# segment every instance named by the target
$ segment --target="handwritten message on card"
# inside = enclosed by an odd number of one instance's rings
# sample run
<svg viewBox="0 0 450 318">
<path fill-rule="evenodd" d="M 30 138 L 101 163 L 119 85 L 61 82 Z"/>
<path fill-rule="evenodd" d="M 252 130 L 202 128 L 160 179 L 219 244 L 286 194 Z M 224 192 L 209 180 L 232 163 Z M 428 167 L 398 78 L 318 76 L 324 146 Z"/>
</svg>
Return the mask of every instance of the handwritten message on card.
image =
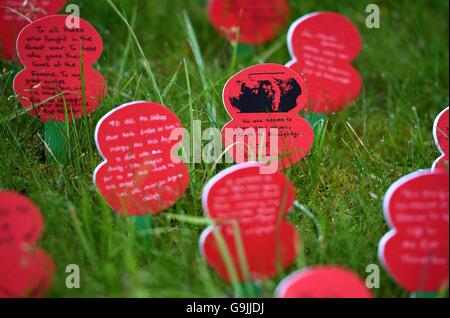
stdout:
<svg viewBox="0 0 450 318">
<path fill-rule="evenodd" d="M 298 115 L 298 111 L 305 106 L 308 100 L 308 92 L 302 79 L 296 72 L 282 65 L 274 64 L 260 64 L 246 69 L 235 75 L 226 83 L 223 94 L 223 102 L 232 120 L 226 124 L 222 132 L 224 145 L 228 147 L 230 156 L 238 163 L 253 161 L 263 158 L 268 158 L 272 161 L 276 156 L 280 168 L 289 167 L 299 161 L 307 155 L 312 147 L 314 139 L 314 132 L 310 124 Z M 271 140 L 272 136 L 276 140 Z"/>
<path fill-rule="evenodd" d="M 17 45 L 19 57 L 25 69 L 18 74 L 14 81 L 14 90 L 19 96 L 19 101 L 25 108 L 29 109 L 29 113 L 43 121 L 64 121 L 67 115 L 69 121 L 90 113 L 96 109 L 101 99 L 105 96 L 107 87 L 105 80 L 99 72 L 93 69 L 92 64 L 98 60 L 103 50 L 102 39 L 93 26 L 81 19 L 79 28 L 69 28 L 66 24 L 67 15 L 56 15 L 46 17 L 36 21 L 25 27 L 19 36 Z"/>
<path fill-rule="evenodd" d="M 270 1 L 264 0 L 210 0 L 208 13 L 213 26 L 220 32 L 225 34 L 231 40 L 237 40 L 241 43 L 248 44 L 260 44 L 272 40 L 286 23 L 290 14 L 290 10 L 289 6 L 285 0 L 274 0 Z"/>
<path fill-rule="evenodd" d="M 135 102 L 118 107 L 103 117 L 97 127 L 95 136 L 98 149 L 106 161 L 97 168 L 94 175 L 96 185 L 109 204 L 118 212 L 125 215 L 133 215 L 156 214 L 168 208 L 181 198 L 186 190 L 189 182 L 189 174 L 186 166 L 183 162 L 176 163 L 171 157 L 171 149 L 178 143 L 170 138 L 172 131 L 177 128 L 181 128 L 182 124 L 175 114 L 165 107 L 156 103 L 146 102 Z"/>
<path fill-rule="evenodd" d="M 287 65 L 300 74 L 305 75 L 310 94 L 311 102 L 308 106 L 307 110 L 320 113 L 331 113 L 340 110 L 354 101 L 358 96 L 362 87 L 362 80 L 360 74 L 350 63 L 358 56 L 362 46 L 362 41 L 358 30 L 348 18 L 335 13 L 326 12 L 311 14 L 300 19 L 291 26 L 288 36 L 288 45 L 293 59 Z"/>
<path fill-rule="evenodd" d="M 426 292 L 439 290 L 444 284 L 448 284 L 449 232 L 449 181 L 448 173 L 441 171 L 423 171 L 412 174 L 401 179 L 392 185 L 385 197 L 385 210 L 386 218 L 393 229 L 380 242 L 379 254 L 386 268 L 400 285 L 411 292 Z"/>
<path fill-rule="evenodd" d="M 47 15 L 55 14 L 63 8 L 67 0 L 0 0 L 0 30 L 3 30 L 0 33 L 0 57 L 11 61 L 17 57 L 16 50 L 16 43 L 17 37 L 20 32 L 30 21 L 34 21 Z"/>
<path fill-rule="evenodd" d="M 43 218 L 38 208 L 27 198 L 13 192 L 0 192 L 0 245 L 25 243 L 32 244 L 37 242 L 43 230 Z"/>
<path fill-rule="evenodd" d="M 217 223 L 217 227 L 210 227 L 203 232 L 200 242 L 203 254 L 209 264 L 215 268 L 224 280 L 230 281 L 230 275 L 225 264 L 214 233 L 214 228 L 222 235 L 230 252 L 232 259 L 240 280 L 247 281 L 262 278 L 268 278 L 276 275 L 278 265 L 286 267 L 294 260 L 299 244 L 299 239 L 294 227 L 284 219 L 291 208 L 294 200 L 294 187 L 286 177 L 280 173 L 269 175 L 260 174 L 261 164 L 248 163 L 237 165 L 226 170 L 216 176 L 207 184 L 203 193 L 203 207 L 206 214 Z M 240 238 L 248 269 L 248 274 L 243 269 L 243 264 L 239 255 L 239 247 L 237 243 Z"/>
</svg>

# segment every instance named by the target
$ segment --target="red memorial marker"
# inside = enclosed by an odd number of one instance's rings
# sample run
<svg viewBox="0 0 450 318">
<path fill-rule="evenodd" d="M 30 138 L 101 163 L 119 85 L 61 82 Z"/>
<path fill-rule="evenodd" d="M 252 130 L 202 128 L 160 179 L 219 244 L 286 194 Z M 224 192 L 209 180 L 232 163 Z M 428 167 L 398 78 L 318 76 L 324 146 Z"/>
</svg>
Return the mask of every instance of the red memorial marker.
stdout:
<svg viewBox="0 0 450 318">
<path fill-rule="evenodd" d="M 246 163 L 236 165 L 216 175 L 205 187 L 202 197 L 203 208 L 206 215 L 217 224 L 213 227 L 207 228 L 200 237 L 200 246 L 202 254 L 206 260 L 220 275 L 225 281 L 231 281 L 232 277 L 220 247 L 219 242 L 214 230 L 222 237 L 230 254 L 233 267 L 236 273 L 236 279 L 241 282 L 250 282 L 261 279 L 272 278 L 277 274 L 277 270 L 285 268 L 294 261 L 300 242 L 299 237 L 293 225 L 284 220 L 286 216 L 293 206 L 295 190 L 291 182 L 280 172 L 273 174 L 261 174 L 262 165 L 257 163 Z"/>
<path fill-rule="evenodd" d="M 44 220 L 39 210 L 31 200 L 15 192 L 0 192 L 0 298 L 43 297 L 46 291 L 51 287 L 53 276 L 56 270 L 53 260 L 43 251 L 33 246 L 39 239 L 44 227 Z"/>
<path fill-rule="evenodd" d="M 15 298 L 34 297 L 38 298 L 43 297 L 44 293 L 51 287 L 52 282 L 52 278 L 56 269 L 52 260 L 44 251 L 34 247 L 22 244 L 6 244 L 0 246 L 0 298 Z"/>
<path fill-rule="evenodd" d="M 223 93 L 223 102 L 232 120 L 226 124 L 222 132 L 224 145 L 230 149 L 228 152 L 237 163 L 252 161 L 251 154 L 260 161 L 277 159 L 279 168 L 286 168 L 296 163 L 306 156 L 312 147 L 314 139 L 314 132 L 309 123 L 298 115 L 298 111 L 305 108 L 308 100 L 308 91 L 301 77 L 295 72 L 284 66 L 276 64 L 262 64 L 250 67 L 236 74 L 226 83 Z M 276 137 L 277 147 L 271 147 L 271 136 Z M 272 134 L 271 129 L 276 129 Z"/>
<path fill-rule="evenodd" d="M 22 29 L 29 23 L 45 16 L 55 14 L 61 10 L 65 5 L 67 1 L 65 0 L 0 0 L 0 31 L 0 58 L 3 58 L 7 60 L 12 60 L 17 57 L 16 50 L 16 43 L 17 37 Z"/>
<path fill-rule="evenodd" d="M 214 27 L 221 33 L 228 37 L 232 41 L 237 41 L 242 44 L 246 44 L 255 45 L 264 43 L 273 39 L 285 25 L 290 15 L 290 9 L 288 3 L 284 0 L 209 0 L 208 12 L 209 18 Z"/>
<path fill-rule="evenodd" d="M 449 107 L 448 107 L 439 114 L 435 121 L 433 131 L 434 139 L 436 144 L 438 148 L 443 155 L 435 161 L 433 165 L 433 170 L 438 169 L 446 169 L 448 172 L 449 166 Z"/>
<path fill-rule="evenodd" d="M 98 149 L 105 161 L 96 168 L 94 175 L 94 182 L 102 195 L 113 209 L 122 215 L 139 215 L 156 214 L 170 207 L 184 195 L 189 183 L 189 172 L 186 165 L 181 162 L 175 163 L 171 157 L 173 147 L 179 142 L 170 139 L 173 129 L 182 128 L 182 124 L 174 112 L 163 106 L 152 102 L 140 101 L 123 105 L 112 110 L 101 119 L 96 127 L 95 138 Z"/>
<path fill-rule="evenodd" d="M 366 286 L 363 280 L 357 275 L 351 271 L 337 266 L 319 266 L 305 269 L 290 275 L 281 282 L 277 288 L 275 295 L 279 298 L 372 298 L 371 293 Z"/>
<path fill-rule="evenodd" d="M 295 22 L 291 27 L 288 34 L 288 45 L 292 59 L 287 66 L 306 77 L 306 84 L 310 93 L 310 103 L 302 106 L 302 110 L 318 113 L 331 113 L 342 110 L 346 106 L 350 104 L 359 96 L 362 86 L 362 80 L 360 74 L 352 65 L 352 61 L 358 57 L 362 47 L 362 40 L 359 32 L 355 25 L 346 17 L 332 12 L 319 12 L 304 16 Z"/>
<path fill-rule="evenodd" d="M 383 237 L 379 245 L 379 256 L 386 269 L 400 286 L 412 293 L 423 292 L 435 292 L 448 285 L 449 261 L 449 177 L 447 172 L 439 170 L 435 172 L 426 170 L 413 173 L 402 178 L 393 184 L 386 194 L 384 202 L 385 217 L 392 230 Z"/>
<path fill-rule="evenodd" d="M 26 26 L 20 33 L 17 41 L 18 55 L 25 69 L 18 74 L 14 81 L 14 90 L 19 96 L 19 102 L 29 110 L 30 115 L 37 117 L 42 121 L 65 121 L 66 115 L 70 121 L 95 110 L 106 93 L 107 87 L 105 80 L 101 74 L 91 66 L 99 59 L 103 49 L 102 39 L 94 27 L 84 20 L 80 19 L 80 28 L 67 28 L 66 23 L 67 15 L 53 15 L 38 20 Z M 80 60 L 82 55 L 82 66 Z"/>
</svg>

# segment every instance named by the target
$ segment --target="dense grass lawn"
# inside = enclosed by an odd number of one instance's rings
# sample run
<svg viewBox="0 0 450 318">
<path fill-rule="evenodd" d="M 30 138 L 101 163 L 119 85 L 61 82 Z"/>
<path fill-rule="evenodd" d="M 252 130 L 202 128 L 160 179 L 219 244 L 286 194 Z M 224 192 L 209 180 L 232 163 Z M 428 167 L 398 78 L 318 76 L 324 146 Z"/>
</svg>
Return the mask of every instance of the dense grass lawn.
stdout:
<svg viewBox="0 0 450 318">
<path fill-rule="evenodd" d="M 92 117 L 78 121 L 70 127 L 70 161 L 66 166 L 46 161 L 43 140 L 44 125 L 23 112 L 12 90 L 12 80 L 20 65 L 0 63 L 0 92 L 0 188 L 16 190 L 28 196 L 38 204 L 45 216 L 47 229 L 39 244 L 53 256 L 59 270 L 49 296 L 176 297 L 224 297 L 233 295 L 233 288 L 223 282 L 201 257 L 198 247 L 198 238 L 205 225 L 192 218 L 177 218 L 173 215 L 203 217 L 200 199 L 203 187 L 212 175 L 224 169 L 227 165 L 190 165 L 191 182 L 185 197 L 169 210 L 155 217 L 151 230 L 137 230 L 132 220 L 119 216 L 104 203 L 93 185 L 92 172 L 101 161 L 93 139 L 95 125 L 101 116 L 122 103 L 141 99 L 157 101 L 160 94 L 166 105 L 178 114 L 186 128 L 190 127 L 192 119 L 201 119 L 204 127 L 222 127 L 229 119 L 221 101 L 221 94 L 225 81 L 242 68 L 263 62 L 286 64 L 289 60 L 285 36 L 288 25 L 275 41 L 255 49 L 255 54 L 235 60 L 233 47 L 214 32 L 205 13 L 206 1 L 158 0 L 113 0 L 131 24 L 142 49 L 142 54 L 127 27 L 106 0 L 94 1 L 80 0 L 81 15 L 98 29 L 104 40 L 105 50 L 96 67 L 103 73 L 109 84 L 109 94 Z M 382 214 L 382 199 L 389 185 L 402 176 L 419 169 L 430 168 L 439 153 L 433 142 L 432 131 L 433 120 L 448 103 L 448 61 L 449 5 L 447 0 L 422 1 L 377 1 L 382 10 L 381 29 L 366 29 L 365 22 L 367 1 L 289 0 L 293 10 L 290 22 L 305 14 L 320 10 L 336 11 L 348 16 L 359 26 L 364 39 L 364 49 L 355 64 L 364 78 L 364 90 L 357 102 L 343 112 L 329 116 L 326 128 L 309 156 L 285 172 L 296 186 L 298 200 L 314 213 L 320 222 L 323 240 L 319 243 L 315 225 L 302 211 L 293 211 L 289 220 L 295 224 L 302 238 L 302 246 L 295 263 L 276 279 L 263 282 L 261 295 L 270 297 L 281 278 L 295 270 L 315 264 L 339 264 L 352 269 L 364 277 L 367 264 L 380 264 L 377 255 L 378 241 L 388 229 Z M 373 292 L 380 297 L 405 297 L 407 293 L 396 285 L 382 268 L 381 288 Z M 79 264 L 81 271 L 81 288 L 69 290 L 65 286 L 67 264 Z M 151 74 L 144 66 L 144 57 L 151 64 Z M 152 73 L 156 81 L 159 92 L 151 81 Z"/>
</svg>

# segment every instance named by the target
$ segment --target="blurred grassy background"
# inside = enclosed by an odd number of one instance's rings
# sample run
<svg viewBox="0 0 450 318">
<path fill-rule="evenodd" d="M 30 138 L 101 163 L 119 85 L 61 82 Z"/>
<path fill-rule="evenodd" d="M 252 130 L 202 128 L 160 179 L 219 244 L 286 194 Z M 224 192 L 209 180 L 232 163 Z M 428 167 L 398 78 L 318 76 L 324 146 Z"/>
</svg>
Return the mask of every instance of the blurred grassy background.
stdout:
<svg viewBox="0 0 450 318">
<path fill-rule="evenodd" d="M 285 37 L 288 26 L 272 43 L 256 48 L 255 55 L 232 64 L 233 49 L 209 24 L 205 11 L 206 1 L 158 0 L 113 0 L 131 23 L 151 67 L 159 89 L 155 90 L 140 54 L 126 27 L 106 0 L 94 1 L 80 0 L 81 16 L 96 27 L 104 39 L 105 50 L 96 68 L 103 73 L 109 84 L 108 96 L 91 118 L 84 119 L 71 126 L 71 159 L 67 166 L 46 162 L 43 144 L 43 124 L 27 115 L 20 115 L 21 108 L 12 92 L 13 76 L 22 66 L 1 62 L 0 129 L 0 188 L 12 189 L 27 195 L 39 205 L 46 218 L 46 230 L 40 245 L 52 255 L 59 269 L 49 296 L 80 297 L 216 297 L 232 295 L 232 288 L 221 281 L 202 259 L 198 249 L 198 237 L 205 226 L 169 219 L 164 213 L 154 218 L 153 230 L 138 232 L 132 221 L 118 216 L 105 205 L 92 185 L 92 172 L 101 161 L 94 144 L 93 132 L 98 119 L 115 106 L 133 100 L 157 100 L 160 93 L 165 104 L 177 113 L 186 127 L 190 128 L 190 112 L 207 127 L 222 127 L 229 119 L 221 101 L 221 91 L 226 80 L 243 67 L 263 62 L 284 64 L 290 60 Z M 302 246 L 295 263 L 277 278 L 262 283 L 262 296 L 270 297 L 281 278 L 295 270 L 315 264 L 339 264 L 354 270 L 364 277 L 366 265 L 377 263 L 377 243 L 388 228 L 384 220 L 381 205 L 383 196 L 390 184 L 402 176 L 418 169 L 429 168 L 439 153 L 433 142 L 432 129 L 434 118 L 448 103 L 448 31 L 449 4 L 447 0 L 395 1 L 376 1 L 382 10 L 381 29 L 365 28 L 365 9 L 370 1 L 290 0 L 292 11 L 291 22 L 303 15 L 315 11 L 336 11 L 349 17 L 361 30 L 365 47 L 355 64 L 362 74 L 365 84 L 361 97 L 351 108 L 330 117 L 321 145 L 317 144 L 307 158 L 286 172 L 297 188 L 297 199 L 317 216 L 322 226 L 324 241 L 319 245 L 313 222 L 299 211 L 294 211 L 289 218 L 297 227 L 302 239 Z M 212 165 L 190 165 L 191 183 L 187 193 L 168 213 L 202 217 L 200 197 Z M 381 289 L 373 291 L 379 297 L 408 297 L 382 269 Z M 78 263 L 81 270 L 81 288 L 70 290 L 65 287 L 65 266 Z M 214 173 L 227 167 L 221 164 Z"/>
</svg>

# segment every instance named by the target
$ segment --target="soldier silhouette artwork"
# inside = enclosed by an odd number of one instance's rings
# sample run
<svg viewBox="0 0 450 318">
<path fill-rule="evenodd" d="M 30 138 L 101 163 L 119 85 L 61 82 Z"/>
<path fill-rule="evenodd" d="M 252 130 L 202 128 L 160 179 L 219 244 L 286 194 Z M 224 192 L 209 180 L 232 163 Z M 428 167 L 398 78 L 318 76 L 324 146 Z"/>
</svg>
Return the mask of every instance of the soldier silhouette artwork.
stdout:
<svg viewBox="0 0 450 318">
<path fill-rule="evenodd" d="M 296 107 L 298 97 L 302 94 L 302 90 L 299 84 L 293 78 L 285 79 L 279 79 L 274 76 L 273 78 L 267 80 L 267 75 L 261 74 L 251 74 L 249 80 L 236 83 L 240 86 L 240 93 L 236 96 L 230 96 L 230 102 L 232 106 L 238 109 L 240 113 L 272 113 L 276 112 L 281 113 L 285 113 Z M 257 79 L 258 75 L 264 76 L 264 79 Z"/>
</svg>

